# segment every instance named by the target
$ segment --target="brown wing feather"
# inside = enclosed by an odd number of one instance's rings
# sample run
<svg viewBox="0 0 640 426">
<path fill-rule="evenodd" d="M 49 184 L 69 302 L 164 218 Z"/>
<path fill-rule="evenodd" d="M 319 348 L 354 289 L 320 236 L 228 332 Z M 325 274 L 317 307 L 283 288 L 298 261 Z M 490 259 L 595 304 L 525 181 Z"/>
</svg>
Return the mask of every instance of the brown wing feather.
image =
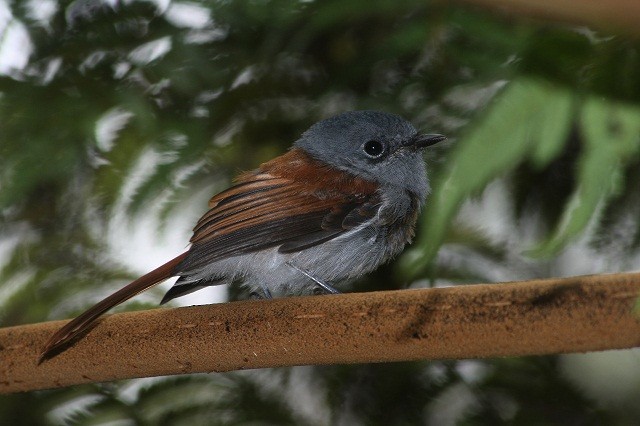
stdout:
<svg viewBox="0 0 640 426">
<path fill-rule="evenodd" d="M 371 183 L 324 166 L 298 150 L 293 150 L 283 156 L 264 165 L 256 172 L 243 174 L 236 185 L 212 198 L 210 202 L 211 209 L 195 225 L 190 254 L 179 267 L 180 271 L 186 273 L 222 258 L 279 246 L 282 253 L 308 248 L 334 238 L 360 224 L 374 216 L 380 203 L 376 192 L 377 186 Z"/>
</svg>

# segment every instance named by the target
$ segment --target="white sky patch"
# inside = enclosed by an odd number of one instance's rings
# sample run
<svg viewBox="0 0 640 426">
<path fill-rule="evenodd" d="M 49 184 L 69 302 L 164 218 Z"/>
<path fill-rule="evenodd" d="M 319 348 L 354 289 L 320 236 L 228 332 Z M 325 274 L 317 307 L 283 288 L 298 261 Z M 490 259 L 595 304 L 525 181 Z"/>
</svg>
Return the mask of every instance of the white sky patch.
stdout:
<svg viewBox="0 0 640 426">
<path fill-rule="evenodd" d="M 7 235 L 3 235 L 3 237 L 0 241 L 0 270 L 4 267 L 8 261 L 11 254 L 13 253 L 20 243 L 28 239 L 33 240 L 37 235 L 31 231 L 28 225 L 24 224 L 24 226 L 14 225 L 12 227 L 14 231 Z"/>
<path fill-rule="evenodd" d="M 4 280 L 0 289 L 0 308 L 3 308 L 5 303 L 9 302 L 12 297 L 16 294 L 33 279 L 36 273 L 36 269 L 29 268 L 15 274 Z"/>
<path fill-rule="evenodd" d="M 585 395 L 589 398 L 597 401 L 599 406 L 627 410 L 632 408 L 637 412 L 637 402 L 640 395 L 640 348 L 625 350 L 614 350 L 582 354 L 566 354 L 560 356 L 560 370 L 563 376 L 569 379 Z"/>
<path fill-rule="evenodd" d="M 137 162 L 133 167 L 121 190 L 120 196 L 114 208 L 115 211 L 120 211 L 125 212 L 134 196 L 142 185 L 153 176 L 159 164 L 161 164 L 162 155 L 151 148 L 146 148 L 140 155 Z"/>
<path fill-rule="evenodd" d="M 452 426 L 458 424 L 467 415 L 476 411 L 480 405 L 478 398 L 466 383 L 457 383 L 449 386 L 427 405 L 427 407 L 424 411 L 425 420 L 424 424 L 432 424 L 444 426 Z"/>
<path fill-rule="evenodd" d="M 129 71 L 131 68 L 131 64 L 128 62 L 120 62 L 118 63 L 113 65 L 113 72 L 114 78 L 119 79 L 123 78 Z"/>
<path fill-rule="evenodd" d="M 3 31 L 13 18 L 13 17 L 12 13 L 5 0 L 0 0 L 0 31 Z"/>
<path fill-rule="evenodd" d="M 132 50 L 129 55 L 129 59 L 133 62 L 139 65 L 144 65 L 162 57 L 172 49 L 172 42 L 170 36 L 166 36 L 144 44 Z"/>
<path fill-rule="evenodd" d="M 118 389 L 118 397 L 128 403 L 135 404 L 139 400 L 140 392 L 165 381 L 167 377 L 161 376 L 154 377 L 146 377 L 125 381 Z"/>
<path fill-rule="evenodd" d="M 255 69 L 253 66 L 249 66 L 241 71 L 238 75 L 234 81 L 231 86 L 231 90 L 241 86 L 249 83 L 257 78 Z"/>
<path fill-rule="evenodd" d="M 173 132 L 175 133 L 172 133 L 167 136 L 167 140 L 170 142 L 171 146 L 177 149 L 182 148 L 188 145 L 188 138 L 187 136 L 183 134 L 178 132 Z"/>
<path fill-rule="evenodd" d="M 82 413 L 86 414 L 90 411 L 89 407 L 104 399 L 104 395 L 87 393 L 61 403 L 59 401 L 52 410 L 47 413 L 47 418 L 54 424 L 70 424 L 73 416 Z"/>
<path fill-rule="evenodd" d="M 462 205 L 458 213 L 459 222 L 482 231 L 483 236 L 490 238 L 493 244 L 505 243 L 509 243 L 516 233 L 516 220 L 513 216 L 513 206 L 509 194 L 506 181 L 502 179 L 496 179 L 487 185 L 483 192 L 481 197 L 467 199 Z"/>
<path fill-rule="evenodd" d="M 183 183 L 190 177 L 196 173 L 196 172 L 204 167 L 206 163 L 203 159 L 201 161 L 188 165 L 177 170 L 172 180 L 173 185 L 178 188 L 179 187 L 184 187 Z"/>
<path fill-rule="evenodd" d="M 229 32 L 221 28 L 208 28 L 200 30 L 197 29 L 189 31 L 189 33 L 185 35 L 184 39 L 185 43 L 190 44 L 203 44 L 225 39 Z"/>
<path fill-rule="evenodd" d="M 182 28 L 203 29 L 212 23 L 210 16 L 209 9 L 203 7 L 197 4 L 186 2 L 177 2 L 171 4 L 165 13 L 165 18 L 172 24 L 177 27 Z"/>
<path fill-rule="evenodd" d="M 0 240 L 0 270 L 5 267 L 10 260 L 13 253 L 18 248 L 20 244 L 36 241 L 37 235 L 27 223 L 13 224 L 11 232 L 4 234 Z M 16 293 L 22 289 L 33 277 L 36 271 L 30 268 L 21 271 L 11 276 L 7 277 L 0 287 L 0 307 L 12 297 Z"/>
<path fill-rule="evenodd" d="M 5 0 L 0 0 L 0 75 L 6 75 L 16 71 L 22 70 L 27 66 L 30 57 L 33 51 L 33 46 L 26 27 L 19 21 L 14 18 Z"/>
<path fill-rule="evenodd" d="M 455 364 L 455 369 L 461 378 L 465 383 L 470 384 L 476 384 L 481 382 L 490 372 L 491 367 L 490 367 L 485 363 L 475 360 L 461 360 Z"/>
<path fill-rule="evenodd" d="M 50 83 L 54 78 L 56 76 L 62 65 L 63 61 L 61 57 L 56 57 L 51 59 L 47 62 L 47 66 L 41 79 L 41 84 L 46 85 Z"/>
<path fill-rule="evenodd" d="M 133 115 L 133 113 L 118 107 L 108 111 L 101 117 L 97 120 L 95 128 L 95 136 L 98 149 L 103 152 L 108 152 L 113 148 L 115 141 L 118 136 L 120 131 L 125 127 Z"/>
<path fill-rule="evenodd" d="M 134 196 L 142 185 L 152 177 L 158 166 L 166 161 L 164 154 L 148 149 L 141 154 L 129 175 L 113 208 L 113 213 L 105 230 L 101 235 L 106 235 L 111 257 L 142 275 L 154 269 L 187 250 L 192 227 L 206 210 L 208 200 L 212 194 L 205 190 L 193 194 L 183 205 L 176 207 L 172 215 L 163 222 L 160 216 L 162 209 L 170 200 L 171 192 L 167 191 L 146 205 L 141 214 L 131 217 L 128 208 Z M 182 306 L 218 302 L 226 299 L 226 288 L 217 286 L 177 299 L 175 304 Z M 194 168 L 184 167 L 179 179 L 194 172 Z M 161 286 L 167 291 L 175 280 L 169 280 Z"/>
<path fill-rule="evenodd" d="M 97 50 L 90 53 L 82 62 L 79 67 L 80 71 L 83 73 L 90 69 L 92 69 L 100 63 L 107 57 L 107 51 L 101 50 Z"/>
<path fill-rule="evenodd" d="M 213 140 L 215 145 L 221 147 L 228 146 L 232 141 L 234 136 L 241 130 L 243 125 L 243 120 L 235 119 L 227 125 L 223 127 L 214 135 Z"/>
<path fill-rule="evenodd" d="M 27 13 L 30 19 L 32 19 L 37 22 L 44 28 L 49 28 L 51 21 L 58 10 L 58 3 L 54 0 L 29 0 L 27 4 Z"/>
<path fill-rule="evenodd" d="M 318 392 L 315 373 L 313 367 L 307 366 L 301 366 L 290 369 L 289 374 L 289 385 L 284 389 L 281 388 L 272 390 L 275 393 L 284 393 L 288 408 L 300 417 L 297 417 L 308 421 L 300 423 L 316 424 L 320 425 L 325 424 L 331 424 L 331 411 L 327 405 L 326 398 L 324 392 Z"/>
</svg>

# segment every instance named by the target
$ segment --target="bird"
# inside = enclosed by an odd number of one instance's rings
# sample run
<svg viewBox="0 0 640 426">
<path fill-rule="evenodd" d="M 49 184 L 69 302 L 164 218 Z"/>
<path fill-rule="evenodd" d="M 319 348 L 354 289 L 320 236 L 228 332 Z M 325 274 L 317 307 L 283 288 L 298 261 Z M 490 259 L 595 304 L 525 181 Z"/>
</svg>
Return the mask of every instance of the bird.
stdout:
<svg viewBox="0 0 640 426">
<path fill-rule="evenodd" d="M 268 299 L 273 297 L 333 293 L 348 289 L 350 283 L 398 255 L 414 237 L 416 221 L 430 190 L 423 150 L 447 138 L 443 135 L 421 133 L 408 121 L 395 114 L 369 110 L 344 112 L 318 122 L 305 131 L 287 152 L 236 178 L 234 184 L 211 198 L 208 210 L 195 225 L 188 250 L 110 295 L 67 323 L 50 337 L 41 354 L 40 362 L 61 352 L 92 327 L 105 312 L 168 278 L 179 277 L 162 299 L 161 304 L 208 286 L 237 283 L 246 287 L 253 297 Z"/>
</svg>

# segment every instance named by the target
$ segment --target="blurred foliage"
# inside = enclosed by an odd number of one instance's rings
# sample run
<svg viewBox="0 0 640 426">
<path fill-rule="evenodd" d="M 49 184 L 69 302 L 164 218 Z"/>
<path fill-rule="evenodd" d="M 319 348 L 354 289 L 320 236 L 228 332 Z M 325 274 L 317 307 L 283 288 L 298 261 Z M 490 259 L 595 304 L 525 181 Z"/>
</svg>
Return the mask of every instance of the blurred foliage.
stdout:
<svg viewBox="0 0 640 426">
<path fill-rule="evenodd" d="M 433 190 L 414 245 L 396 264 L 381 269 L 356 285 L 358 290 L 395 288 L 400 285 L 455 284 L 640 269 L 640 43 L 617 36 L 599 34 L 587 29 L 518 22 L 439 2 L 338 0 L 325 1 L 259 0 L 249 2 L 98 0 L 0 1 L 0 325 L 7 326 L 73 315 L 133 277 L 129 264 L 115 253 L 108 237 L 125 225 L 153 215 L 160 235 L 189 207 L 204 212 L 203 191 L 210 195 L 227 185 L 232 175 L 283 152 L 311 122 L 348 109 L 379 109 L 401 114 L 423 129 L 448 134 L 449 141 L 433 148 L 428 157 Z M 556 357 L 296 368 L 141 380 L 0 397 L 0 424 L 66 424 L 381 424 L 581 424 L 637 424 L 637 406 L 609 406 L 589 400 L 558 368 Z M 154 306 L 143 299 L 139 307 Z"/>
</svg>

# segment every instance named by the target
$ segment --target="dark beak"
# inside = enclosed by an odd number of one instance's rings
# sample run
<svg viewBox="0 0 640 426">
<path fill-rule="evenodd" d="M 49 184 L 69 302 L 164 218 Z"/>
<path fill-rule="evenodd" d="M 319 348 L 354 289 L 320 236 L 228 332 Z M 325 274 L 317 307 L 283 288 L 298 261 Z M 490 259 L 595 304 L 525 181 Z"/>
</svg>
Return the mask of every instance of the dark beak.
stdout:
<svg viewBox="0 0 640 426">
<path fill-rule="evenodd" d="M 424 134 L 418 133 L 407 142 L 406 146 L 412 146 L 418 148 L 423 148 L 431 146 L 446 139 L 446 137 L 442 135 L 438 134 Z"/>
</svg>

